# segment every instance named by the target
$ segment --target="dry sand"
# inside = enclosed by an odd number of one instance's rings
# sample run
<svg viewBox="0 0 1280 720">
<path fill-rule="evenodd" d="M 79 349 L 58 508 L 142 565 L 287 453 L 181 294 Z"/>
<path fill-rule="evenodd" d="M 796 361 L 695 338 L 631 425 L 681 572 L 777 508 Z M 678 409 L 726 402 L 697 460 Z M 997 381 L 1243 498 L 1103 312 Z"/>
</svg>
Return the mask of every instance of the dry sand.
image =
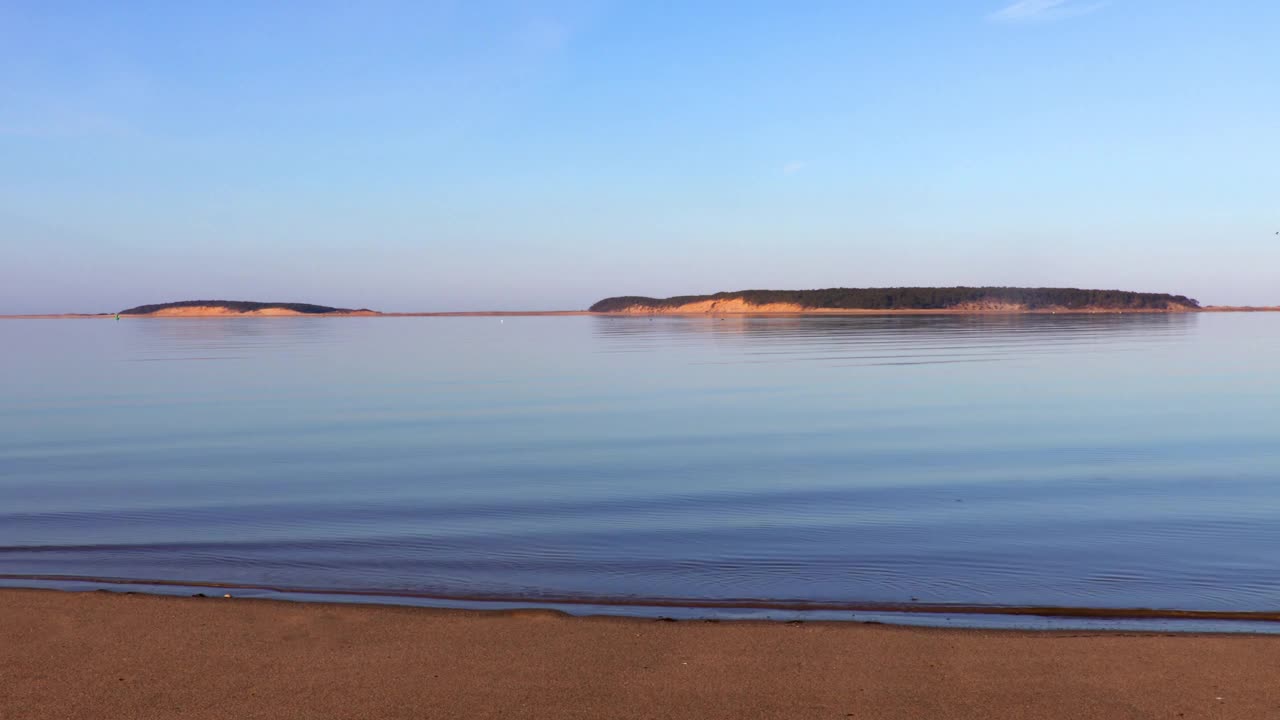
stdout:
<svg viewBox="0 0 1280 720">
<path fill-rule="evenodd" d="M 794 718 L 973 719 L 1014 718 L 1280 718 L 1280 637 L 996 632 L 916 629 L 871 625 L 672 622 L 568 617 L 545 612 L 491 613 L 233 599 L 0 590 L 0 718 L 82 718 Z"/>
</svg>

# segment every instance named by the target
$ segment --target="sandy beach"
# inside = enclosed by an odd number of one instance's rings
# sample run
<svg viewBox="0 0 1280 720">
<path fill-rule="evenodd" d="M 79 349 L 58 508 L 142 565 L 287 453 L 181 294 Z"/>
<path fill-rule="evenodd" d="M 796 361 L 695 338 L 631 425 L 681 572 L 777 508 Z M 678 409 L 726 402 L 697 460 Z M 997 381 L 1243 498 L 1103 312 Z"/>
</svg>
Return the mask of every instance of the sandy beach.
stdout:
<svg viewBox="0 0 1280 720">
<path fill-rule="evenodd" d="M 705 718 L 1280 718 L 1280 637 L 1258 636 L 998 632 L 920 629 L 848 623 L 672 622 L 564 616 L 544 611 L 489 613 L 355 605 L 304 604 L 262 600 L 0 590 L 0 717 L 15 718 Z"/>
</svg>

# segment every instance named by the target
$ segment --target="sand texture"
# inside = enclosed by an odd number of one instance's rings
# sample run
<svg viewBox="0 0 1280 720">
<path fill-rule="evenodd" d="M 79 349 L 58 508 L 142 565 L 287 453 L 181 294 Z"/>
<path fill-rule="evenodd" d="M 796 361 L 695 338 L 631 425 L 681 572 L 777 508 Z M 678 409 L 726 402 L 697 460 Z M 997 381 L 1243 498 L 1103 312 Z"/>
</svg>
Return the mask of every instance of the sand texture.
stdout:
<svg viewBox="0 0 1280 720">
<path fill-rule="evenodd" d="M 672 622 L 567 617 L 546 612 L 486 613 L 352 605 L 302 604 L 256 600 L 0 590 L 0 717 L 30 720 L 49 718 L 613 718 L 789 718 L 972 719 L 1280 718 L 1280 637 L 1063 634 L 909 629 L 875 625 Z"/>
</svg>

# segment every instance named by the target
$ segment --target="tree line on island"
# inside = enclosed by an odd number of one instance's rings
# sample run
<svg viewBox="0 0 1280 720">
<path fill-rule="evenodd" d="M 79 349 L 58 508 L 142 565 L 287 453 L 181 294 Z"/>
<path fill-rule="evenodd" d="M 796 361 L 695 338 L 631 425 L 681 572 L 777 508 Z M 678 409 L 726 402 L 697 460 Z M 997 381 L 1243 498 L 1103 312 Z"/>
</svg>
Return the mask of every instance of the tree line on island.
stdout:
<svg viewBox="0 0 1280 720">
<path fill-rule="evenodd" d="M 1062 309 L 1067 310 L 1192 310 L 1200 308 L 1199 301 L 1181 295 L 1110 290 L 1063 288 L 961 287 L 836 288 L 807 290 L 753 290 L 661 298 L 634 296 L 611 297 L 593 304 L 589 309 L 593 312 L 620 312 L 638 308 L 671 309 L 694 303 L 739 300 L 752 305 L 788 304 L 816 310 L 942 310 L 954 308 L 993 306 L 1015 306 L 1028 310 Z"/>
<path fill-rule="evenodd" d="M 143 305 L 120 311 L 120 315 L 146 315 L 169 309 L 192 308 L 223 308 L 229 311 L 245 313 L 271 309 L 287 310 L 304 314 L 321 314 L 358 312 L 353 310 L 306 303 L 278 303 L 247 301 L 206 300 L 192 300 L 175 302 Z"/>
</svg>

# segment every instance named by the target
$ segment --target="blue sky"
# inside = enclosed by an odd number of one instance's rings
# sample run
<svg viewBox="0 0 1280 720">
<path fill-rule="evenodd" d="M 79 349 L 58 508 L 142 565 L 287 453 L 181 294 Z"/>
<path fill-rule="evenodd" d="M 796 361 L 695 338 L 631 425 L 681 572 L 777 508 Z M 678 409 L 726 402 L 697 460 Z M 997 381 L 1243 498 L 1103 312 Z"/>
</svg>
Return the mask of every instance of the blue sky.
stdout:
<svg viewBox="0 0 1280 720">
<path fill-rule="evenodd" d="M 112 310 L 134 304 L 191 298 L 294 300 L 401 310 L 581 308 L 610 294 L 666 295 L 750 288 L 987 284 L 1076 286 L 1183 292 L 1208 303 L 1280 303 L 1280 4 L 1260 1 L 1059 0 L 668 3 L 578 2 L 336 3 L 0 2 L 0 313 Z"/>
</svg>

